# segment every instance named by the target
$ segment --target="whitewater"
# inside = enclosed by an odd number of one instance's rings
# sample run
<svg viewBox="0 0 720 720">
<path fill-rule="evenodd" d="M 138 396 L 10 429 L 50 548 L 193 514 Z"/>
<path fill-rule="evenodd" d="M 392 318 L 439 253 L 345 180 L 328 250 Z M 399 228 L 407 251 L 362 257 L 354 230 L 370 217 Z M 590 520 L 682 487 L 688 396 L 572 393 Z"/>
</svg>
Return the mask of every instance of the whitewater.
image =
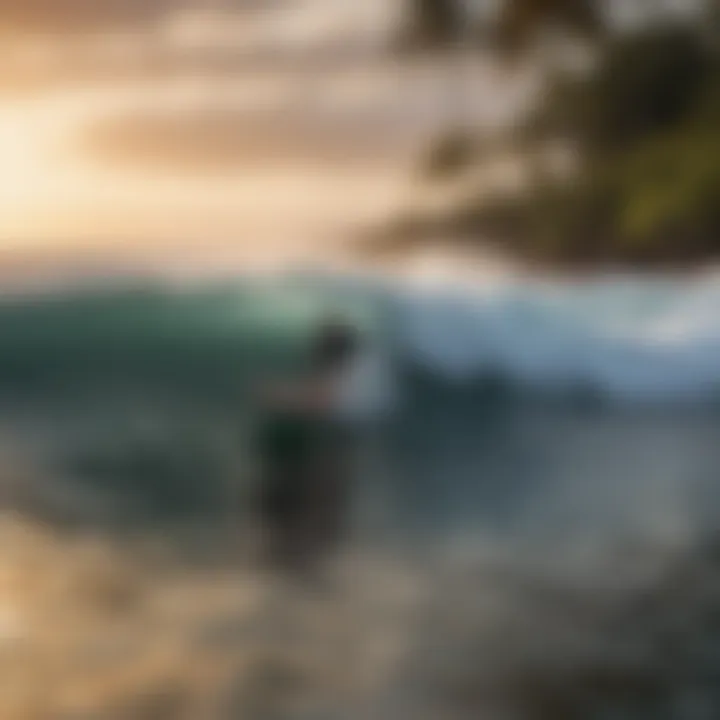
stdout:
<svg viewBox="0 0 720 720">
<path fill-rule="evenodd" d="M 489 378 L 501 378 L 521 391 L 538 391 L 568 394 L 578 391 L 594 393 L 600 399 L 620 404 L 714 403 L 720 383 L 720 325 L 717 314 L 720 298 L 720 276 L 709 272 L 699 277 L 609 276 L 586 280 L 553 280 L 508 274 L 501 277 L 477 277 L 472 281 L 436 278 L 374 279 L 365 275 L 347 279 L 319 275 L 315 278 L 304 276 L 305 292 L 314 299 L 318 309 L 355 303 L 371 314 L 386 344 L 386 369 L 390 371 L 394 360 L 421 368 L 440 381 L 471 385 Z"/>
</svg>

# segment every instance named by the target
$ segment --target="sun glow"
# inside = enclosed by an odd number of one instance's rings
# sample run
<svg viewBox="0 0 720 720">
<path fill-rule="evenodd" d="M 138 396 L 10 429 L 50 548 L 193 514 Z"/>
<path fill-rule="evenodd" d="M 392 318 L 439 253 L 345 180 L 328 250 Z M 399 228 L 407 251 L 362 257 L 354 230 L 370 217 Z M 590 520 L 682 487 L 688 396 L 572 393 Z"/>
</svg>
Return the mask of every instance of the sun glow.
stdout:
<svg viewBox="0 0 720 720">
<path fill-rule="evenodd" d="M 0 114 L 0 207 L 4 214 L 12 210 L 16 203 L 21 204 L 33 198 L 40 189 L 47 176 L 43 169 L 43 149 L 33 131 L 35 129 L 27 117 L 20 112 L 6 111 Z"/>
<path fill-rule="evenodd" d="M 71 175 L 60 160 L 54 144 L 53 122 L 59 119 L 50 114 L 36 113 L 26 106 L 7 106 L 0 113 L 0 246 L 4 247 L 14 242 L 13 235 L 30 233 L 42 224 L 43 208 L 49 202 L 58 202 L 71 183 Z"/>
</svg>

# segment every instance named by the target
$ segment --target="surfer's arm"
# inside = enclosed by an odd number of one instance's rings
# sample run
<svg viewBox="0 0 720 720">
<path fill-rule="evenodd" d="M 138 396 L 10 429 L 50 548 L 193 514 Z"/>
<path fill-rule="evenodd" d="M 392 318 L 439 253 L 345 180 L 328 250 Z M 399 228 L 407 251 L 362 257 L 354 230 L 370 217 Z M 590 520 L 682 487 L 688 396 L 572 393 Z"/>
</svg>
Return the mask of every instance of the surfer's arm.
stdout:
<svg viewBox="0 0 720 720">
<path fill-rule="evenodd" d="M 274 383 L 263 387 L 261 391 L 261 396 L 264 402 L 276 407 L 291 409 L 318 411 L 326 410 L 334 405 L 338 390 L 339 378 L 334 375 L 308 379 L 302 381 Z"/>
</svg>

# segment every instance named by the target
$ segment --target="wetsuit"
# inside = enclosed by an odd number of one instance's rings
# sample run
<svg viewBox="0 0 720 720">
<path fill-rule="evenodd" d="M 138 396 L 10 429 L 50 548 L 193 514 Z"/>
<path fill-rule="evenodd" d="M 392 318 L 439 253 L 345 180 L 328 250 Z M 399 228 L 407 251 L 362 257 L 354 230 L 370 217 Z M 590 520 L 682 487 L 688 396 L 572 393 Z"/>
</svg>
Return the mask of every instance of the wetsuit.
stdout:
<svg viewBox="0 0 720 720">
<path fill-rule="evenodd" d="M 269 560 L 276 564 L 302 567 L 319 559 L 334 548 L 341 538 L 347 526 L 348 490 L 352 463 L 350 459 L 351 439 L 347 427 L 329 414 L 313 414 L 309 412 L 275 410 L 267 414 L 261 426 L 258 441 L 262 471 L 260 509 L 268 543 Z"/>
</svg>

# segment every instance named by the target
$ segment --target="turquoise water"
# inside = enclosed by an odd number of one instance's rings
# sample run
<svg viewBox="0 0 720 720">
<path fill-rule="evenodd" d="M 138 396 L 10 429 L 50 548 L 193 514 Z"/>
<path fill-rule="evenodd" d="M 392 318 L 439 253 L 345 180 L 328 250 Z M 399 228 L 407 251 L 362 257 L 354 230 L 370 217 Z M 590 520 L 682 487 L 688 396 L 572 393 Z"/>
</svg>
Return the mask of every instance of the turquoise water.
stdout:
<svg viewBox="0 0 720 720">
<path fill-rule="evenodd" d="M 374 324 L 372 304 L 360 303 L 349 293 L 341 299 L 300 282 L 244 282 L 179 290 L 132 283 L 104 290 L 90 289 L 28 297 L 7 298 L 0 306 L 0 415 L 10 443 L 18 441 L 54 475 L 83 483 L 90 489 L 110 494 L 133 520 L 201 517 L 209 521 L 226 506 L 228 485 L 248 483 L 254 452 L 246 440 L 255 418 L 251 396 L 254 382 L 269 375 L 286 372 L 303 361 L 308 338 L 318 320 L 338 311 L 376 338 L 381 324 Z"/>
<path fill-rule="evenodd" d="M 548 536 L 699 531 L 712 525 L 720 454 L 716 390 L 720 385 L 720 326 L 715 317 L 720 288 L 713 280 L 692 283 L 616 280 L 584 285 L 512 284 L 487 290 L 384 284 L 372 278 L 304 277 L 179 288 L 133 284 L 107 289 L 7 298 L 0 307 L 0 388 L 4 429 L 59 476 L 112 495 L 131 516 L 153 522 L 166 517 L 212 517 L 226 505 L 228 485 L 252 482 L 253 448 L 246 442 L 255 417 L 248 391 L 260 376 L 289 368 L 302 359 L 304 344 L 316 320 L 338 310 L 355 318 L 392 369 L 395 409 L 371 430 L 375 466 L 358 483 L 372 491 L 389 528 L 443 538 L 499 530 Z"/>
</svg>

